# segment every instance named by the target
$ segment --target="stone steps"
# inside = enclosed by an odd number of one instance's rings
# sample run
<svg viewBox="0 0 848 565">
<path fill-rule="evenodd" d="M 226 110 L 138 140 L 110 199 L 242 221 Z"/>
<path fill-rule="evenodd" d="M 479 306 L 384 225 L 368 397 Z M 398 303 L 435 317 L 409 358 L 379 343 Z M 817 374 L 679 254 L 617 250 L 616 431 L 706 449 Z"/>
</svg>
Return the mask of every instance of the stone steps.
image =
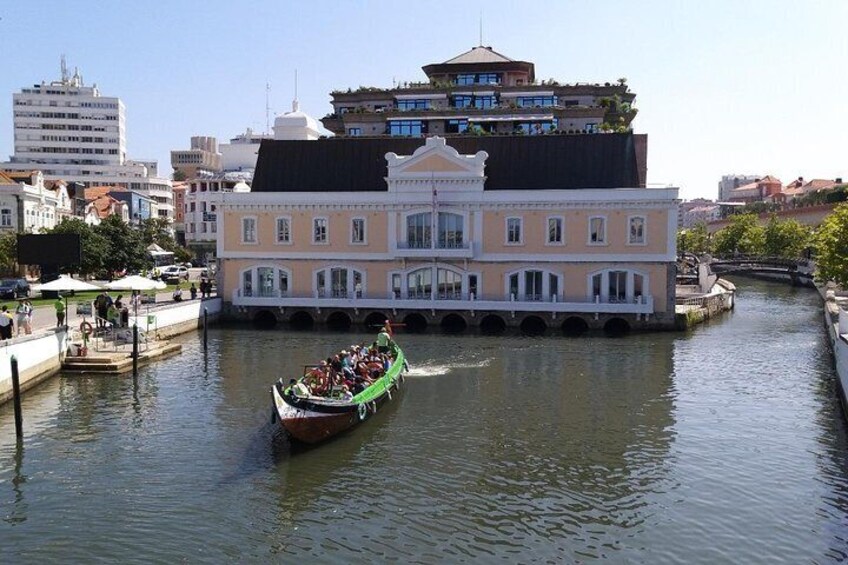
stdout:
<svg viewBox="0 0 848 565">
<path fill-rule="evenodd" d="M 131 354 L 124 352 L 117 352 L 110 354 L 100 354 L 83 357 L 66 357 L 62 364 L 62 371 L 67 372 L 103 374 L 122 374 L 132 370 L 132 361 Z M 139 354 L 138 366 L 144 366 L 156 360 L 174 355 L 181 351 L 181 345 L 166 342 L 162 342 Z"/>
</svg>

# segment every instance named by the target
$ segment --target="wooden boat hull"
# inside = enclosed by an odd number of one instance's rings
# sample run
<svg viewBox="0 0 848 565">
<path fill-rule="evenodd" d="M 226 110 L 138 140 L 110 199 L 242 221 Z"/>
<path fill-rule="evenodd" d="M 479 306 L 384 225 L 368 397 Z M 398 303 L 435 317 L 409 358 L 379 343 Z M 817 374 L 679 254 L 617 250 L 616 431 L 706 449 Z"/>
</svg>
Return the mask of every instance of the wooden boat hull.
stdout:
<svg viewBox="0 0 848 565">
<path fill-rule="evenodd" d="M 326 401 L 319 398 L 297 398 L 288 393 L 282 381 L 277 382 L 272 388 L 273 408 L 275 416 L 288 434 L 297 441 L 310 444 L 322 442 L 369 419 L 386 402 L 394 398 L 399 391 L 404 369 L 404 360 L 401 356 L 397 369 L 387 376 L 381 388 L 376 384 L 371 386 L 378 388 L 369 394 L 350 402 L 338 402 Z"/>
</svg>

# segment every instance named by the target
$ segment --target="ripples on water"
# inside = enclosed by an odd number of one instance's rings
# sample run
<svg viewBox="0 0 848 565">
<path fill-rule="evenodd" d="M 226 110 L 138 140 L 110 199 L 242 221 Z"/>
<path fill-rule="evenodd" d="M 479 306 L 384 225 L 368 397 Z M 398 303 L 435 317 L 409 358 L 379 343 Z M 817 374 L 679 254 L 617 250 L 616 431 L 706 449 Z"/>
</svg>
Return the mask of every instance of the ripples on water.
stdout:
<svg viewBox="0 0 848 565">
<path fill-rule="evenodd" d="M 196 336 L 185 336 L 183 355 L 144 369 L 138 377 L 67 377 L 51 381 L 25 397 L 26 441 L 23 451 L 14 447 L 11 404 L 0 409 L 0 540 L 9 562 L 75 561 L 322 562 L 577 562 L 603 558 L 616 562 L 824 562 L 844 559 L 848 526 L 848 446 L 822 327 L 818 296 L 773 285 L 745 283 L 741 288 L 736 312 L 687 334 L 658 334 L 617 339 L 518 338 L 399 336 L 413 366 L 403 394 L 366 424 L 320 448 L 294 450 L 269 421 L 271 381 L 365 336 L 216 329 L 205 361 Z"/>
</svg>

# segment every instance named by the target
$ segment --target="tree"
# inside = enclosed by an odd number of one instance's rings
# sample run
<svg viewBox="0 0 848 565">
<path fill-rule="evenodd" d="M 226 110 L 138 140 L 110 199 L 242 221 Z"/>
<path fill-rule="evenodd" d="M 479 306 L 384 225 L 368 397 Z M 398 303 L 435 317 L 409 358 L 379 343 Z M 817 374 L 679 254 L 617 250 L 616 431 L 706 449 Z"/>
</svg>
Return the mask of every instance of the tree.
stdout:
<svg viewBox="0 0 848 565">
<path fill-rule="evenodd" d="M 764 228 L 758 225 L 756 214 L 736 214 L 730 220 L 730 225 L 717 232 L 714 238 L 714 252 L 719 255 L 732 255 L 738 253 L 749 255 L 762 255 L 765 243 Z"/>
<path fill-rule="evenodd" d="M 833 212 L 824 219 L 815 236 L 816 262 L 816 277 L 821 281 L 833 281 L 844 288 L 848 286 L 848 204 L 841 204 L 835 208 Z"/>
<path fill-rule="evenodd" d="M 14 275 L 17 268 L 17 237 L 15 233 L 5 233 L 0 238 L 0 271 L 5 275 Z"/>
<path fill-rule="evenodd" d="M 710 235 L 707 230 L 705 223 L 700 222 L 691 228 L 683 230 L 679 230 L 677 234 L 677 247 L 678 253 L 687 252 L 698 255 L 711 252 L 711 246 Z"/>
<path fill-rule="evenodd" d="M 49 233 L 60 234 L 79 234 L 81 242 L 81 265 L 68 264 L 59 266 L 60 272 L 77 272 L 83 275 L 93 275 L 103 271 L 103 262 L 110 249 L 109 243 L 100 233 L 95 233 L 94 229 L 80 218 L 64 218 L 62 222 L 55 226 Z"/>
<path fill-rule="evenodd" d="M 189 250 L 184 247 L 179 245 L 174 238 L 171 231 L 171 224 L 167 219 L 161 218 L 151 218 L 142 221 L 139 227 L 145 247 L 153 243 L 158 245 L 167 251 L 173 252 L 176 262 L 187 262 L 192 258 L 193 254 Z"/>
<path fill-rule="evenodd" d="M 95 233 L 99 234 L 107 240 L 109 249 L 103 260 L 103 268 L 110 277 L 115 273 L 125 269 L 129 271 L 138 271 L 152 266 L 152 261 L 148 254 L 140 231 L 133 229 L 117 215 L 110 215 L 100 224 L 94 228 Z"/>
<path fill-rule="evenodd" d="M 175 170 L 172 176 L 174 181 L 185 181 L 186 179 L 186 175 L 184 171 L 180 170 Z"/>
<path fill-rule="evenodd" d="M 771 257 L 800 258 L 810 244 L 811 231 L 808 227 L 793 219 L 782 221 L 778 221 L 775 215 L 772 215 L 764 231 L 764 244 L 763 251 L 764 255 Z"/>
</svg>

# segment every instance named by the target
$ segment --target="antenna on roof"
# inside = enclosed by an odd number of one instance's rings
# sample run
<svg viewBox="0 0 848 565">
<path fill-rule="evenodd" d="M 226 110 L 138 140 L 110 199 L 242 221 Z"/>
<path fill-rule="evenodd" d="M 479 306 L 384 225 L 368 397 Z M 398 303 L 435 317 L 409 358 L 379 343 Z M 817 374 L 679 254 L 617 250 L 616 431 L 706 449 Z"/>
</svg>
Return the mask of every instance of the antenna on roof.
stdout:
<svg viewBox="0 0 848 565">
<path fill-rule="evenodd" d="M 482 47 L 483 45 L 483 12 L 482 7 L 480 11 L 479 28 L 479 43 L 478 45 Z"/>
<path fill-rule="evenodd" d="M 298 111 L 299 107 L 298 100 L 298 85 L 297 68 L 294 71 L 294 98 L 292 106 L 292 111 L 294 112 Z"/>
<path fill-rule="evenodd" d="M 266 107 L 265 111 L 266 115 L 266 123 L 265 134 L 270 133 L 270 103 L 269 99 L 270 93 L 270 83 L 266 81 Z"/>
<path fill-rule="evenodd" d="M 68 72 L 66 62 L 65 54 L 61 54 L 61 81 L 65 84 L 68 80 Z"/>
</svg>

